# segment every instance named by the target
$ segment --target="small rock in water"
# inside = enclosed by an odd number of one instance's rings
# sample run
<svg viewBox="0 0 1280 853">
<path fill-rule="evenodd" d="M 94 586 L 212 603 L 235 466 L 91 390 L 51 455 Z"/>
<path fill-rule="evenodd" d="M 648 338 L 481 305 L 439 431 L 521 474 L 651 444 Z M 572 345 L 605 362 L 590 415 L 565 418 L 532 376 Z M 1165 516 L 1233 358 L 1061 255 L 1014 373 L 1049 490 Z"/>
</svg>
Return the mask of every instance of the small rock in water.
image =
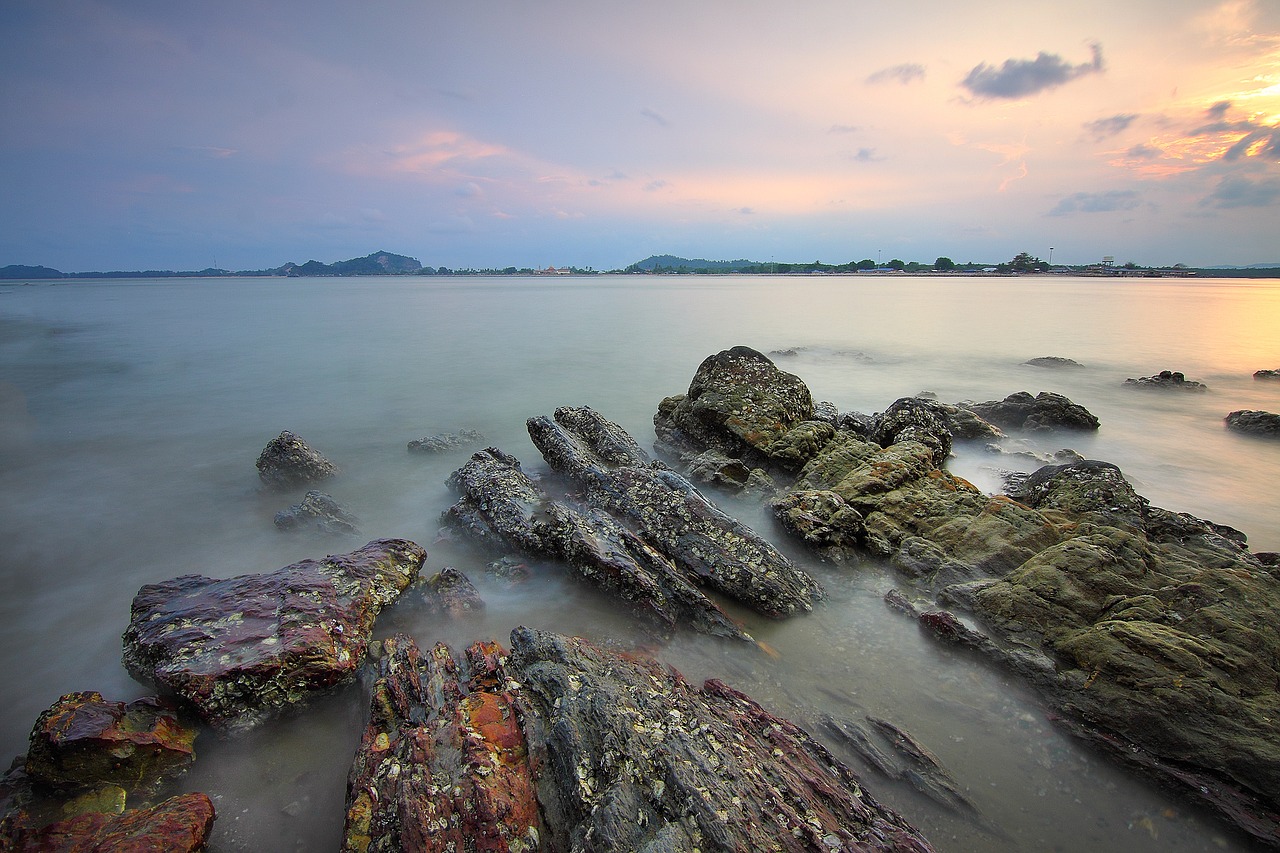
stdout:
<svg viewBox="0 0 1280 853">
<path fill-rule="evenodd" d="M 296 435 L 288 431 L 283 431 L 267 445 L 261 453 L 256 463 L 260 478 L 264 484 L 276 488 L 289 488 L 310 483 L 331 477 L 337 473 L 337 467 Z"/>
<path fill-rule="evenodd" d="M 1135 379 L 1130 378 L 1125 380 L 1125 387 L 1131 387 L 1194 391 L 1207 391 L 1207 386 L 1200 382 L 1187 380 L 1182 372 L 1165 370 L 1152 376 Z"/>
<path fill-rule="evenodd" d="M 1253 375 L 1256 380 L 1280 380 L 1280 369 L 1264 369 L 1256 371 Z"/>
<path fill-rule="evenodd" d="M 325 533 L 358 535 L 358 519 L 347 511 L 330 495 L 314 490 L 309 490 L 301 502 L 277 513 L 274 518 L 274 525 L 281 530 L 297 530 L 312 528 Z"/>
<path fill-rule="evenodd" d="M 1280 438 L 1280 415 L 1262 411 L 1240 410 L 1229 413 L 1224 420 L 1227 428 L 1243 433 L 1270 438 Z"/>
<path fill-rule="evenodd" d="M 485 603 L 472 583 L 463 572 L 452 566 L 447 566 L 426 581 L 423 595 L 428 607 L 431 612 L 457 617 L 469 612 L 485 609 Z"/>
<path fill-rule="evenodd" d="M 1061 368 L 1081 368 L 1085 366 L 1072 359 L 1068 358 L 1052 356 L 1044 356 L 1030 359 L 1022 363 L 1023 365 L 1056 369 Z"/>
<path fill-rule="evenodd" d="M 456 433 L 443 433 L 408 442 L 408 451 L 418 453 L 438 453 L 469 445 L 477 444 L 484 441 L 484 436 L 479 432 L 473 429 L 463 429 Z"/>
</svg>

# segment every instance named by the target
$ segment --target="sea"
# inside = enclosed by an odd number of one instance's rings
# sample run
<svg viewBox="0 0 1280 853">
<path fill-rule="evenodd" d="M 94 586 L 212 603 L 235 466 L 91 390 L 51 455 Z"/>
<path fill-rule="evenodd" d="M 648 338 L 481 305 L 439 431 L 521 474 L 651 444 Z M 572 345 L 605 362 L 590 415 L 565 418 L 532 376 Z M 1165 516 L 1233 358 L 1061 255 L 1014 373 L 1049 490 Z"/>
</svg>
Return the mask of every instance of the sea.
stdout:
<svg viewBox="0 0 1280 853">
<path fill-rule="evenodd" d="M 413 589 L 380 615 L 376 637 L 407 631 L 422 645 L 506 638 L 518 624 L 627 644 L 645 639 L 622 607 L 549 564 L 518 585 L 486 571 L 487 556 L 440 535 L 441 513 L 456 499 L 445 481 L 476 448 L 499 446 L 536 474 L 547 469 L 526 435 L 525 420 L 564 405 L 590 405 L 650 447 L 658 401 L 685 391 L 703 358 L 738 344 L 762 351 L 843 412 L 878 413 L 900 397 L 929 392 L 948 402 L 999 400 L 1017 391 L 1062 393 L 1100 418 L 1098 432 L 1008 436 L 1003 452 L 959 442 L 948 467 L 987 492 L 1061 448 L 1116 464 L 1152 504 L 1238 528 L 1256 551 L 1280 551 L 1280 444 L 1227 431 L 1223 417 L 1240 408 L 1280 412 L 1280 382 L 1256 380 L 1254 371 L 1280 368 L 1280 283 L 1274 280 L 915 276 L 599 276 L 142 279 L 4 282 L 0 290 L 0 756 L 23 755 L 34 719 L 64 693 L 95 690 L 116 701 L 150 694 L 123 669 L 120 648 L 132 598 L 142 585 L 192 573 L 221 577 L 269 571 L 387 537 L 413 538 L 430 552 L 424 576 L 454 565 L 474 581 L 487 607 L 458 619 L 432 616 Z M 691 633 L 650 650 L 693 682 L 717 677 L 820 736 L 820 717 L 889 719 L 934 753 L 981 812 L 981 822 L 945 810 L 901 782 L 882 779 L 833 742 L 832 750 L 861 773 L 867 790 L 919 826 L 939 851 L 1213 851 L 1250 849 L 1247 840 L 1186 801 L 1128 773 L 1058 729 L 1033 693 L 982 662 L 932 641 L 881 599 L 903 581 L 875 560 L 842 567 L 817 561 L 783 536 L 758 502 L 708 491 L 710 498 L 770 539 L 824 584 L 830 596 L 810 614 L 778 622 L 730 608 L 777 658 Z M 217 807 L 214 851 L 323 851 L 340 847 L 346 776 L 368 712 L 367 682 L 316 699 L 305 710 L 235 738 L 202 732 L 194 765 L 172 788 L 208 792 Z M 261 449 L 283 430 L 292 430 L 342 471 L 322 487 L 359 519 L 360 537 L 279 531 L 272 518 L 302 496 L 263 490 L 254 465 Z M 408 453 L 410 440 L 466 429 L 482 432 L 483 442 L 438 455 Z M 1180 371 L 1207 391 L 1160 392 L 1125 385 L 1164 370 Z M 1050 369 L 1025 363 L 1044 356 L 1074 359 L 1080 367 Z"/>
</svg>

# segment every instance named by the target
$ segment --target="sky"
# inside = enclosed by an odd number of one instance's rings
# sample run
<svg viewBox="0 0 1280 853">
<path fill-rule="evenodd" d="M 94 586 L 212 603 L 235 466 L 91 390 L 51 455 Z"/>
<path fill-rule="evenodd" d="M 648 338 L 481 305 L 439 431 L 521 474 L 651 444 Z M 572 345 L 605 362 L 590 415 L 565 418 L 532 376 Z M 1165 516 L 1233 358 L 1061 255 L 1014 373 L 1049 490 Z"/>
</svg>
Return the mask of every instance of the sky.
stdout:
<svg viewBox="0 0 1280 853">
<path fill-rule="evenodd" d="M 392 251 L 449 268 L 578 266 L 612 270 L 653 255 L 788 262 L 875 260 L 1000 262 L 1024 251 L 1053 263 L 1241 264 L 1280 262 L 1280 3 L 1275 0 L 1023 0 L 1017 3 L 952 0 L 650 0 L 644 4 L 598 0 L 290 0 L 189 3 L 154 0 L 5 0 L 0 9 L 0 264 L 47 265 L 64 271 L 221 268 L 243 270 Z"/>
</svg>

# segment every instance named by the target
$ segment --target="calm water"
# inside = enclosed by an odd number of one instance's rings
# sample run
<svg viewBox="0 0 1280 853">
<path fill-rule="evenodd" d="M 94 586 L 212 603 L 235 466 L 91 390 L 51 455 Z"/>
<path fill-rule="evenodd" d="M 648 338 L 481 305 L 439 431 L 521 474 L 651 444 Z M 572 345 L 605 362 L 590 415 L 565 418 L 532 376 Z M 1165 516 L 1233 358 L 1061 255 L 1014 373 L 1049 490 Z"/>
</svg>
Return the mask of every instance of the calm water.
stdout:
<svg viewBox="0 0 1280 853">
<path fill-rule="evenodd" d="M 439 457 L 408 455 L 408 440 L 473 427 L 535 471 L 544 467 L 523 429 L 525 419 L 567 404 L 593 406 L 648 444 L 658 400 L 684 390 L 703 357 L 733 345 L 802 351 L 776 361 L 842 410 L 880 411 L 897 398 L 927 390 L 948 401 L 998 399 L 1018 390 L 1062 392 L 1102 419 L 1098 434 L 1029 443 L 1039 453 L 1066 447 L 1118 464 L 1152 503 L 1239 527 L 1257 550 L 1280 550 L 1280 445 L 1227 433 L 1221 419 L 1236 408 L 1280 411 L 1280 384 L 1252 380 L 1253 370 L 1280 367 L 1280 284 L 1219 280 L 1139 282 L 1082 279 L 602 277 L 590 279 L 457 278 L 122 281 L 0 285 L 0 748 L 0 756 L 21 754 L 33 719 L 62 693 L 94 689 L 115 700 L 145 695 L 120 665 L 120 636 L 138 587 L 185 573 L 225 576 L 269 570 L 390 535 L 415 539 L 431 551 L 427 573 L 456 564 L 482 589 L 488 608 L 468 621 L 441 622 L 425 615 L 412 592 L 383 614 L 377 632 L 410 631 L 423 645 L 442 639 L 459 646 L 527 624 L 600 638 L 633 636 L 633 625 L 608 603 L 553 569 L 521 587 L 503 586 L 467 549 L 435 541 L 440 513 L 453 499 L 443 482 L 470 451 Z M 1053 729 L 1032 697 L 979 664 L 932 644 L 879 600 L 896 580 L 877 565 L 834 571 L 779 543 L 825 582 L 832 598 L 811 616 L 773 624 L 741 613 L 751 632 L 780 651 L 777 662 L 697 636 L 680 637 L 660 654 L 692 679 L 719 676 L 784 716 L 875 714 L 911 731 L 943 760 L 1002 835 L 983 831 L 868 773 L 868 788 L 924 829 L 939 850 L 1179 851 L 1241 849 L 1241 840 L 1186 805 L 1126 776 Z M 201 737 L 199 762 L 180 784 L 215 797 L 217 850 L 335 850 L 340 836 L 345 777 L 365 713 L 363 693 L 355 687 L 314 704 L 305 714 L 233 741 Z M 271 517 L 298 497 L 260 493 L 254 463 L 262 447 L 282 429 L 293 430 L 343 469 L 325 488 L 362 519 L 362 537 L 349 541 L 279 533 Z M 1206 394 L 1163 394 L 1123 388 L 1123 379 L 1175 369 L 1211 387 Z M 951 469 L 991 491 L 1011 459 L 960 447 Z M 1019 364 L 1047 354 L 1074 358 L 1086 368 L 1056 372 Z M 728 509 L 773 536 L 757 507 L 724 499 Z"/>
</svg>

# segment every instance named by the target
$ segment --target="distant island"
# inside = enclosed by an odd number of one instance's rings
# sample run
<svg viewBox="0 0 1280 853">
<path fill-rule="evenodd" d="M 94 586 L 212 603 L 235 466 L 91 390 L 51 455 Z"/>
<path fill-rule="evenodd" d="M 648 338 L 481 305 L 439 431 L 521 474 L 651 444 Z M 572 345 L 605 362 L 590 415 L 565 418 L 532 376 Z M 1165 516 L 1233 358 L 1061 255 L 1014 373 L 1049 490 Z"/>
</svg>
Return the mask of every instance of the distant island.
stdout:
<svg viewBox="0 0 1280 853">
<path fill-rule="evenodd" d="M 1130 262 L 1116 265 L 1111 258 L 1087 265 L 1053 265 L 1024 251 L 1008 261 L 993 263 L 968 261 L 961 264 L 943 256 L 930 263 L 892 259 L 882 264 L 868 259 L 837 264 L 738 260 L 690 259 L 667 254 L 653 255 L 619 270 L 598 271 L 590 267 L 520 267 L 455 269 L 425 266 L 415 258 L 380 250 L 363 257 L 329 263 L 311 260 L 301 264 L 291 262 L 269 269 L 231 271 L 218 268 L 189 271 L 154 270 L 85 272 L 68 273 L 44 266 L 12 265 L 0 267 L 0 280 L 162 278 L 378 276 L 483 275 L 563 275 L 638 274 L 650 275 L 895 274 L 1002 275 L 1027 274 L 1112 276 L 1119 277 L 1189 277 L 1280 278 L 1280 263 L 1194 268 L 1179 264 L 1166 267 L 1143 267 Z"/>
</svg>

